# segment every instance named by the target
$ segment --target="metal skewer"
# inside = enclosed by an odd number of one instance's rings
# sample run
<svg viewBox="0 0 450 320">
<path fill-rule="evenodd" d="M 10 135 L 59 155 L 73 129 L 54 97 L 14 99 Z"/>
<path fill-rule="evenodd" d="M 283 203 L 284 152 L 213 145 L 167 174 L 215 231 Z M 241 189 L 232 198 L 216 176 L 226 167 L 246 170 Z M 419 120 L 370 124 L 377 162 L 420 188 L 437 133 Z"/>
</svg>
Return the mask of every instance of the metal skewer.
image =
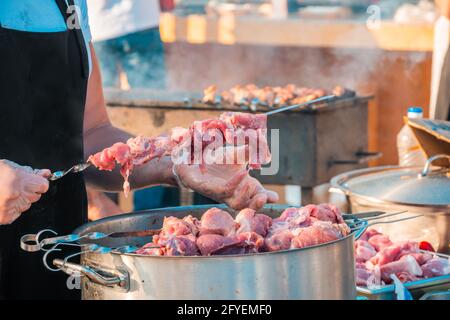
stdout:
<svg viewBox="0 0 450 320">
<path fill-rule="evenodd" d="M 279 113 L 293 109 L 300 108 L 307 108 L 317 103 L 322 102 L 333 100 L 336 98 L 336 95 L 327 95 L 329 96 L 324 96 L 307 102 L 299 104 L 288 106 L 282 107 L 265 113 L 267 116 Z"/>
</svg>

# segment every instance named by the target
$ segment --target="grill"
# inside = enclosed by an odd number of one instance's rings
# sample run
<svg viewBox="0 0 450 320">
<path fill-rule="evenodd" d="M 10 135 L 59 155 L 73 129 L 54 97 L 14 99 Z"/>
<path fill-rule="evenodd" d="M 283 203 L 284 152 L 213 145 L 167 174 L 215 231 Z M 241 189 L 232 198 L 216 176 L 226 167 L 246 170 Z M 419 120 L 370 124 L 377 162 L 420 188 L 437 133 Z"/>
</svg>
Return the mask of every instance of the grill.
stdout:
<svg viewBox="0 0 450 320">
<path fill-rule="evenodd" d="M 353 96 L 341 98 L 331 102 L 317 105 L 312 109 L 298 110 L 269 116 L 268 129 L 278 129 L 280 145 L 278 156 L 276 148 L 272 148 L 273 157 L 279 157 L 279 169 L 276 175 L 260 175 L 257 171 L 253 174 L 264 184 L 281 185 L 301 185 L 303 204 L 312 203 L 312 191 L 314 187 L 327 182 L 336 175 L 348 171 L 367 167 L 368 161 L 380 156 L 380 154 L 368 152 L 368 103 L 372 97 Z M 216 117 L 224 111 L 240 111 L 252 112 L 249 108 L 218 103 L 213 105 L 201 102 L 201 93 L 181 92 L 166 92 L 146 90 L 137 90 L 123 91 L 108 89 L 106 95 L 110 118 L 114 123 L 125 130 L 136 134 L 153 135 L 161 134 L 176 126 L 189 126 L 193 121 Z M 268 109 L 258 109 L 262 113 Z M 272 138 L 269 133 L 269 143 Z"/>
</svg>

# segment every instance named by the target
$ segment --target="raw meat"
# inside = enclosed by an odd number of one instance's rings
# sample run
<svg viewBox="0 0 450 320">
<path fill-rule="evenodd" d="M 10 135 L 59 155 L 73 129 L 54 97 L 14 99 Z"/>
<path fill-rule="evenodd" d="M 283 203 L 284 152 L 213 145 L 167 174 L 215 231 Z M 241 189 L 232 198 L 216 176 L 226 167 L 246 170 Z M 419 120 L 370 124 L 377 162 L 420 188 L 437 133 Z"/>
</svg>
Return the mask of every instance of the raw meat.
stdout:
<svg viewBox="0 0 450 320">
<path fill-rule="evenodd" d="M 450 261 L 447 259 L 441 258 L 437 256 L 434 256 L 434 257 L 421 266 L 423 273 L 424 276 L 428 278 L 429 277 L 435 277 L 445 275 L 450 273 Z"/>
<path fill-rule="evenodd" d="M 285 210 L 279 218 L 273 220 L 268 216 L 247 208 L 240 211 L 234 220 L 227 211 L 216 208 L 211 208 L 203 214 L 200 220 L 190 216 L 181 219 L 174 217 L 165 217 L 161 232 L 153 237 L 153 242 L 139 249 L 138 253 L 146 255 L 219 255 L 244 254 L 300 248 L 320 244 L 339 239 L 349 234 L 350 230 L 346 224 L 333 223 L 332 221 L 341 221 L 342 217 L 339 210 L 335 209 L 332 214 L 316 214 L 317 218 L 311 217 L 310 213 L 331 208 L 331 206 L 322 205 L 318 206 L 311 205 L 304 208 L 290 208 Z"/>
<path fill-rule="evenodd" d="M 209 234 L 216 234 L 224 236 L 229 236 L 234 235 L 237 223 L 228 212 L 221 210 L 217 208 L 212 208 L 205 212 L 201 218 L 200 231 L 200 235 Z"/>
<path fill-rule="evenodd" d="M 391 246 L 393 243 L 389 238 L 387 235 L 379 234 L 375 234 L 377 235 L 374 235 L 368 239 L 368 242 L 378 251 L 382 250 L 383 248 Z"/>
<path fill-rule="evenodd" d="M 368 242 L 363 240 L 359 240 L 355 241 L 355 256 L 356 262 L 360 262 L 363 263 L 370 259 L 377 254 L 377 252 L 373 246 Z"/>
<path fill-rule="evenodd" d="M 431 252 L 422 252 L 417 242 L 407 241 L 392 242 L 387 235 L 384 235 L 373 229 L 368 229 L 355 243 L 356 279 L 357 285 L 366 286 L 373 284 L 388 284 L 392 283 L 391 274 L 395 274 L 402 282 L 406 282 L 443 275 L 450 274 L 449 261 L 446 259 L 440 258 Z"/>
<path fill-rule="evenodd" d="M 392 274 L 407 273 L 413 276 L 422 276 L 423 272 L 421 268 L 414 257 L 407 255 L 399 260 L 387 263 L 381 266 L 380 267 L 381 276 L 382 280 L 386 283 L 390 283 L 391 281 L 390 275 Z"/>
<path fill-rule="evenodd" d="M 228 253 L 233 252 L 230 254 L 237 253 L 241 253 L 243 250 L 239 246 L 236 250 L 236 246 L 239 242 L 239 240 L 233 237 L 227 237 L 222 235 L 216 234 L 206 234 L 201 236 L 197 239 L 196 243 L 202 255 L 208 255 L 224 253 Z M 231 250 L 225 251 L 227 249 L 234 249 L 235 251 Z"/>
<path fill-rule="evenodd" d="M 401 259 L 404 255 L 415 254 L 420 254 L 419 248 L 417 243 L 408 241 L 402 241 L 404 242 L 399 242 L 383 248 L 383 249 L 379 250 L 377 254 L 370 260 L 372 264 L 383 265 L 387 263 Z M 369 241 L 370 244 L 370 238 Z"/>
<path fill-rule="evenodd" d="M 248 163 L 250 169 L 259 169 L 262 165 L 270 162 L 271 158 L 267 140 L 267 117 L 262 114 L 236 113 L 226 112 L 217 119 L 209 119 L 201 121 L 196 121 L 187 129 L 179 127 L 173 128 L 168 136 L 163 135 L 152 138 L 140 136 L 130 139 L 125 143 L 120 142 L 89 157 L 88 161 L 101 170 L 113 171 L 117 163 L 121 168 L 120 172 L 124 179 L 124 189 L 126 196 L 130 190 L 129 177 L 134 167 L 142 165 L 151 160 L 171 155 L 176 162 L 189 164 L 198 163 L 204 168 L 204 152 L 209 145 L 214 150 L 222 147 L 226 144 L 249 146 L 249 159 L 245 159 Z"/>
<path fill-rule="evenodd" d="M 139 137 L 129 139 L 126 144 L 124 143 L 117 143 L 112 146 L 113 147 L 107 148 L 96 154 L 89 157 L 87 160 L 100 170 L 112 171 L 115 167 L 116 163 L 121 166 L 120 172 L 124 179 L 124 191 L 126 196 L 129 192 L 130 188 L 129 181 L 129 177 L 134 167 L 141 165 L 153 159 L 164 156 L 170 151 L 169 146 L 169 137 L 161 136 L 154 138 Z"/>
<path fill-rule="evenodd" d="M 342 238 L 350 232 L 345 227 L 341 230 L 342 227 L 332 223 L 329 221 L 318 221 L 314 221 L 312 225 L 305 228 L 298 228 L 293 231 L 294 235 L 291 244 L 291 248 L 302 248 L 320 244 L 330 242 Z"/>
<path fill-rule="evenodd" d="M 238 214 L 235 219 L 239 226 L 237 230 L 238 234 L 246 232 L 254 232 L 262 236 L 266 236 L 269 228 L 272 224 L 272 219 L 266 215 L 261 214 L 257 214 L 255 210 L 249 209 L 242 209 Z"/>
</svg>

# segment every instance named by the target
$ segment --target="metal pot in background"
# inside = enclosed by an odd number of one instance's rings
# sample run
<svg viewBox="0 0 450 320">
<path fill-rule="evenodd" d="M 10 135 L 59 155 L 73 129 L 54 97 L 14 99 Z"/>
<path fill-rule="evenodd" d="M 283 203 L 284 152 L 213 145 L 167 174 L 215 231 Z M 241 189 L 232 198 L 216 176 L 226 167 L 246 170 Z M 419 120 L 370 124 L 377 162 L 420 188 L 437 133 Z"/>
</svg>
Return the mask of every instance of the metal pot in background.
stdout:
<svg viewBox="0 0 450 320">
<path fill-rule="evenodd" d="M 336 241 L 312 247 L 278 252 L 231 256 L 185 257 L 144 256 L 140 255 L 111 253 L 107 254 L 83 253 L 80 265 L 56 260 L 56 265 L 68 274 L 80 273 L 84 276 L 82 282 L 82 299 L 245 299 L 355 299 L 356 293 L 354 278 L 354 246 L 353 233 L 346 237 Z M 198 217 L 213 206 L 193 206 L 162 209 L 117 216 L 101 220 L 81 226 L 74 232 L 81 235 L 95 231 L 106 233 L 136 230 L 161 228 L 164 216 L 184 217 L 189 214 Z M 99 241 L 98 245 L 115 247 L 123 245 L 142 245 L 149 242 L 150 238 L 107 238 Z M 280 206 L 269 206 L 262 211 L 272 217 L 278 217 L 286 207 Z"/>
<path fill-rule="evenodd" d="M 351 171 L 332 178 L 330 191 L 344 193 L 347 197 L 352 212 L 361 212 L 373 210 L 380 210 L 389 212 L 407 210 L 405 215 L 416 214 L 423 214 L 423 217 L 395 224 L 382 224 L 375 229 L 387 234 L 394 240 L 425 240 L 430 242 L 438 251 L 446 254 L 450 253 L 450 168 L 432 168 L 431 163 L 436 160 L 445 158 L 450 161 L 450 155 L 437 155 L 429 159 L 424 167 L 409 167 L 387 166 Z"/>
</svg>

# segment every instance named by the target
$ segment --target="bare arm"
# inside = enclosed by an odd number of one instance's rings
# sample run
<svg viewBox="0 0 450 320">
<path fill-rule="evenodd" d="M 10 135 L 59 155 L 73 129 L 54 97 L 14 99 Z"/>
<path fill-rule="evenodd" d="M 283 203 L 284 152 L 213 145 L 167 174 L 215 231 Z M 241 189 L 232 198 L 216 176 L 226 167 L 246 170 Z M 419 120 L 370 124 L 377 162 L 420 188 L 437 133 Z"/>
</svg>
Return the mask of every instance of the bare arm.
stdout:
<svg viewBox="0 0 450 320">
<path fill-rule="evenodd" d="M 85 113 L 84 120 L 84 148 L 85 158 L 117 142 L 125 142 L 132 136 L 124 131 L 112 126 L 107 114 L 98 60 L 96 56 L 94 48 L 91 43 L 92 62 L 93 66 L 92 73 L 89 80 Z M 140 188 L 157 184 L 175 184 L 172 174 L 172 162 L 168 156 L 159 160 L 153 160 L 146 164 L 135 169 L 130 178 L 130 182 L 133 188 Z M 123 180 L 119 173 L 119 169 L 111 172 L 101 171 L 92 168 L 87 171 L 85 176 L 88 184 L 96 189 L 106 191 L 118 191 L 122 190 Z"/>
<path fill-rule="evenodd" d="M 436 4 L 440 12 L 443 16 L 445 16 L 450 19 L 450 0 L 436 0 Z"/>
</svg>

